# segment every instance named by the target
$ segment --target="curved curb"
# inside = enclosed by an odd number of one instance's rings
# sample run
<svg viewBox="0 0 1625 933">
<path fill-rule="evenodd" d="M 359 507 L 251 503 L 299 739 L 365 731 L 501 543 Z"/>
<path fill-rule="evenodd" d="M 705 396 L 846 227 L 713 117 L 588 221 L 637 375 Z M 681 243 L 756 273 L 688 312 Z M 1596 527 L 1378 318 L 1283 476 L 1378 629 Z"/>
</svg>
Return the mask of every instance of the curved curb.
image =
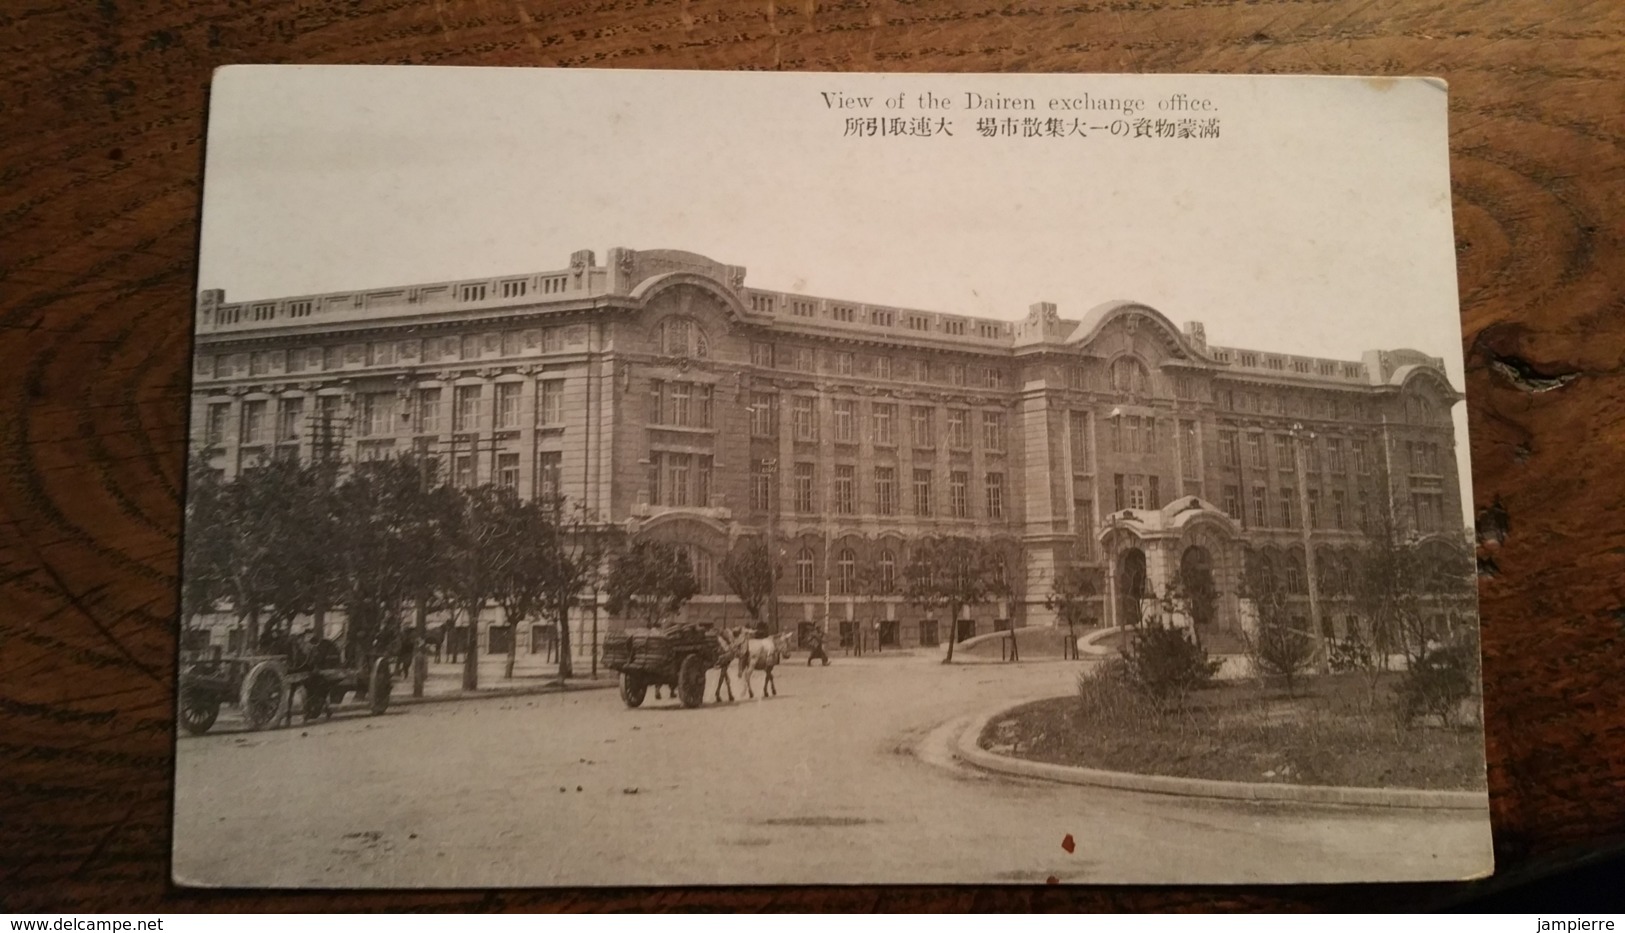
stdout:
<svg viewBox="0 0 1625 933">
<path fill-rule="evenodd" d="M 1116 656 L 1118 653 L 1116 649 L 1099 645 L 1098 641 L 1123 631 L 1121 625 L 1098 630 L 1082 637 L 1081 651 L 1086 654 L 1098 657 L 1105 657 Z"/>
<path fill-rule="evenodd" d="M 1488 810 L 1487 792 L 1421 790 L 1255 783 L 1141 774 L 1079 767 L 1025 760 L 986 751 L 978 746 L 979 738 L 989 722 L 1017 707 L 1006 707 L 976 716 L 954 744 L 954 755 L 962 761 L 985 770 L 1076 785 L 1096 786 L 1147 793 L 1218 799 L 1345 805 L 1368 807 L 1465 810 Z"/>
</svg>

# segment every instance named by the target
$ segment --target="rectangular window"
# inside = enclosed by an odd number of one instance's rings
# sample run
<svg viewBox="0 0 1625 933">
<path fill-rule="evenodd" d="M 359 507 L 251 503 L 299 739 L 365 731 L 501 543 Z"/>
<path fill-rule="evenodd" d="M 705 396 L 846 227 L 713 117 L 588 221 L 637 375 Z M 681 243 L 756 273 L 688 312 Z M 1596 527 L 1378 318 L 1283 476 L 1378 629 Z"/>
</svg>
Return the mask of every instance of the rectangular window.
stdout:
<svg viewBox="0 0 1625 933">
<path fill-rule="evenodd" d="M 1127 498 L 1128 502 L 1127 509 L 1143 510 L 1147 508 L 1147 491 L 1145 474 L 1130 474 L 1127 478 Z"/>
<path fill-rule="evenodd" d="M 498 455 L 497 472 L 497 481 L 499 486 L 506 489 L 517 490 L 519 485 L 519 453 L 503 453 Z"/>
<path fill-rule="evenodd" d="M 947 365 L 947 371 L 946 376 L 949 384 L 957 386 L 962 386 L 966 384 L 966 368 L 964 363 L 955 362 Z"/>
<path fill-rule="evenodd" d="M 794 439 L 798 441 L 816 441 L 818 437 L 816 417 L 816 399 L 809 397 L 794 397 L 793 402 L 792 416 Z"/>
<path fill-rule="evenodd" d="M 896 405 L 889 403 L 875 403 L 872 407 L 873 443 L 877 445 L 895 445 L 895 433 Z"/>
<path fill-rule="evenodd" d="M 561 483 L 562 465 L 562 452 L 551 451 L 537 453 L 537 469 L 539 494 L 545 499 L 552 499 L 560 495 L 562 487 Z"/>
<path fill-rule="evenodd" d="M 681 507 L 690 505 L 689 495 L 691 478 L 690 474 L 692 455 L 684 453 L 669 453 L 664 455 L 668 468 L 668 497 L 670 505 Z"/>
<path fill-rule="evenodd" d="M 982 421 L 983 445 L 985 450 L 993 452 L 1002 452 L 1006 449 L 1005 442 L 1005 417 L 1003 412 L 982 412 Z"/>
<path fill-rule="evenodd" d="M 458 386 L 455 391 L 456 395 L 455 421 L 453 431 L 474 431 L 479 429 L 482 387 L 478 385 Z"/>
<path fill-rule="evenodd" d="M 564 379 L 541 381 L 539 388 L 540 399 L 539 410 L 539 423 L 543 425 L 561 425 L 564 420 L 563 411 Z"/>
<path fill-rule="evenodd" d="M 816 353 L 811 347 L 795 347 L 794 351 L 794 369 L 803 372 L 817 372 Z"/>
<path fill-rule="evenodd" d="M 1278 434 L 1275 438 L 1275 455 L 1277 467 L 1281 472 L 1291 472 L 1295 470 L 1295 460 L 1292 448 L 1292 437 Z"/>
<path fill-rule="evenodd" d="M 266 442 L 266 416 L 268 404 L 266 400 L 250 400 L 242 403 L 242 418 L 240 442 L 245 445 L 261 444 Z"/>
<path fill-rule="evenodd" d="M 709 385 L 696 385 L 694 388 L 695 426 L 703 428 L 711 428 L 713 423 L 713 387 Z"/>
<path fill-rule="evenodd" d="M 875 467 L 874 478 L 877 514 L 886 516 L 895 515 L 897 510 L 896 471 L 894 467 Z"/>
<path fill-rule="evenodd" d="M 892 358 L 888 356 L 882 356 L 875 359 L 875 374 L 877 378 L 888 380 L 892 379 L 893 375 L 893 371 Z"/>
<path fill-rule="evenodd" d="M 514 429 L 519 427 L 520 419 L 520 401 L 523 384 L 518 382 L 504 382 L 495 385 L 497 418 L 496 425 L 497 429 Z"/>
<path fill-rule="evenodd" d="M 835 437 L 836 442 L 850 443 L 856 440 L 855 422 L 856 418 L 856 401 L 843 399 L 832 402 Z"/>
<path fill-rule="evenodd" d="M 649 400 L 648 423 L 656 425 L 665 424 L 667 416 L 666 407 L 667 392 L 664 380 L 651 379 L 649 383 Z"/>
<path fill-rule="evenodd" d="M 712 505 L 712 493 L 714 458 L 710 455 L 696 455 L 695 495 L 694 500 L 695 507 L 708 508 Z"/>
<path fill-rule="evenodd" d="M 277 419 L 276 438 L 278 442 L 293 441 L 299 439 L 299 430 L 302 417 L 304 400 L 300 398 L 284 398 L 279 401 Z"/>
<path fill-rule="evenodd" d="M 1335 474 L 1341 474 L 1345 472 L 1345 464 L 1342 440 L 1337 438 L 1327 438 L 1326 445 L 1327 464 L 1330 471 Z"/>
<path fill-rule="evenodd" d="M 928 469 L 914 469 L 913 474 L 913 485 L 914 515 L 924 517 L 931 515 L 931 501 L 932 471 Z"/>
<path fill-rule="evenodd" d="M 658 506 L 662 504 L 664 457 L 659 453 L 651 453 L 648 472 L 649 505 Z"/>
<path fill-rule="evenodd" d="M 984 370 L 984 377 L 983 384 L 988 388 L 998 389 L 1003 388 L 1004 382 L 1004 376 L 1003 371 L 997 368 L 990 367 Z"/>
<path fill-rule="evenodd" d="M 1316 489 L 1311 489 L 1307 491 L 1309 511 L 1309 527 L 1313 528 L 1317 528 L 1321 527 L 1320 490 Z"/>
<path fill-rule="evenodd" d="M 1261 470 L 1267 467 L 1265 455 L 1264 436 L 1260 433 L 1249 433 L 1247 437 L 1250 464 L 1255 469 Z"/>
<path fill-rule="evenodd" d="M 1239 521 L 1244 517 L 1241 510 L 1239 486 L 1227 485 L 1223 487 L 1223 508 L 1226 514 Z"/>
<path fill-rule="evenodd" d="M 806 462 L 797 462 L 795 466 L 795 495 L 796 511 L 803 513 L 811 513 L 815 511 L 816 502 L 815 495 L 815 464 Z"/>
<path fill-rule="evenodd" d="M 774 345 L 766 342 L 752 342 L 751 347 L 751 361 L 754 366 L 770 368 L 775 365 Z"/>
<path fill-rule="evenodd" d="M 394 393 L 372 393 L 361 396 L 361 407 L 360 432 L 361 436 L 380 436 L 392 434 L 395 415 L 395 405 L 396 397 Z"/>
<path fill-rule="evenodd" d="M 1074 472 L 1090 472 L 1088 413 L 1081 411 L 1073 411 L 1069 413 L 1070 441 Z"/>
<path fill-rule="evenodd" d="M 1322 464 L 1320 447 L 1316 439 L 1310 438 L 1302 441 L 1305 457 L 1307 472 L 1318 474 L 1322 472 Z"/>
<path fill-rule="evenodd" d="M 1183 420 L 1179 422 L 1179 444 L 1183 477 L 1194 477 L 1198 475 L 1198 445 L 1197 426 L 1195 421 Z"/>
<path fill-rule="evenodd" d="M 1127 508 L 1127 494 L 1126 479 L 1124 474 L 1114 474 L 1114 483 L 1113 487 L 1114 497 L 1113 512 L 1121 511 Z"/>
<path fill-rule="evenodd" d="M 1224 465 L 1240 467 L 1240 451 L 1238 433 L 1233 430 L 1220 430 L 1220 441 L 1221 455 Z"/>
<path fill-rule="evenodd" d="M 750 400 L 751 432 L 753 437 L 773 437 L 777 435 L 777 396 L 771 393 L 753 392 Z"/>
<path fill-rule="evenodd" d="M 961 409 L 949 409 L 947 415 L 949 446 L 954 449 L 967 449 L 969 445 L 968 418 L 969 413 Z"/>
<path fill-rule="evenodd" d="M 855 467 L 850 465 L 836 465 L 834 469 L 834 511 L 838 514 L 849 515 L 855 513 Z"/>
<path fill-rule="evenodd" d="M 1294 490 L 1290 488 L 1281 488 L 1278 503 L 1278 526 L 1287 528 L 1294 527 L 1294 511 L 1293 502 Z"/>
<path fill-rule="evenodd" d="M 470 488 L 474 486 L 476 481 L 475 474 L 475 457 L 470 454 L 458 454 L 454 462 L 453 485 L 458 488 Z"/>
<path fill-rule="evenodd" d="M 205 444 L 209 446 L 222 446 L 225 442 L 226 426 L 230 408 L 230 403 L 217 403 L 208 405 L 205 420 Z"/>
<path fill-rule="evenodd" d="M 542 349 L 544 353 L 557 353 L 562 351 L 564 347 L 564 327 L 553 326 L 542 329 Z"/>
<path fill-rule="evenodd" d="M 416 433 L 425 434 L 439 433 L 439 420 L 441 397 L 441 388 L 425 388 L 417 391 L 415 401 L 414 428 Z"/>
<path fill-rule="evenodd" d="M 1345 528 L 1347 519 L 1346 508 L 1346 496 L 1343 490 L 1333 490 L 1332 495 L 1332 527 L 1340 529 Z"/>
<path fill-rule="evenodd" d="M 854 368 L 854 358 L 851 352 L 840 351 L 833 354 L 834 370 L 836 374 L 849 376 L 853 374 Z"/>
<path fill-rule="evenodd" d="M 1370 473 L 1370 461 L 1368 457 L 1367 447 L 1364 441 L 1356 439 L 1350 441 L 1351 452 L 1356 471 L 1362 475 Z"/>
<path fill-rule="evenodd" d="M 1161 508 L 1162 504 L 1160 495 L 1159 484 L 1159 477 L 1155 475 L 1151 475 L 1147 477 L 1147 508 L 1154 509 Z"/>
<path fill-rule="evenodd" d="M 1261 528 L 1269 526 L 1267 512 L 1268 507 L 1266 486 L 1255 486 L 1252 491 L 1252 526 Z"/>
<path fill-rule="evenodd" d="M 950 504 L 952 516 L 956 518 L 969 518 L 968 497 L 968 473 L 961 471 L 950 471 Z"/>
<path fill-rule="evenodd" d="M 668 387 L 670 403 L 670 417 L 666 423 L 677 426 L 690 426 L 692 422 L 692 414 L 691 399 L 693 386 L 689 383 L 683 382 L 671 382 Z"/>
<path fill-rule="evenodd" d="M 1080 555 L 1085 558 L 1092 558 L 1094 553 L 1095 537 L 1095 525 L 1092 499 L 1076 499 L 1074 503 L 1074 523 Z"/>
<path fill-rule="evenodd" d="M 934 446 L 934 433 L 932 429 L 933 409 L 927 406 L 911 406 L 911 442 L 916 447 L 929 448 Z"/>
<path fill-rule="evenodd" d="M 996 472 L 986 473 L 985 483 L 987 518 L 991 520 L 1003 520 L 1004 491 L 1004 474 Z"/>
<path fill-rule="evenodd" d="M 751 508 L 755 511 L 768 511 L 771 507 L 771 489 L 772 475 L 767 461 L 755 460 L 751 464 L 750 484 Z"/>
<path fill-rule="evenodd" d="M 1363 530 L 1369 527 L 1371 520 L 1369 494 L 1363 490 L 1358 493 L 1357 506 L 1357 519 L 1359 523 L 1359 527 Z"/>
</svg>

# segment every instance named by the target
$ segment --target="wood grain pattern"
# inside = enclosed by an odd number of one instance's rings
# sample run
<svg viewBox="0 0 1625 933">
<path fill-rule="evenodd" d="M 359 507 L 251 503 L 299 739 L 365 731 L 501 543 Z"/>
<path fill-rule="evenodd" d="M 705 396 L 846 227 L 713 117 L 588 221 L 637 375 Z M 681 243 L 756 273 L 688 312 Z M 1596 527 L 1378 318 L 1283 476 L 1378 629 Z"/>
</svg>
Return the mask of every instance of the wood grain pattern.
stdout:
<svg viewBox="0 0 1625 933">
<path fill-rule="evenodd" d="M 1481 561 L 1489 756 L 1498 859 L 1503 870 L 1527 868 L 1625 832 L 1625 497 L 1620 476 L 1625 444 L 1625 7 L 1615 2 L 1331 0 L 807 0 L 745 3 L 656 0 L 349 2 L 99 0 L 96 4 L 43 0 L 0 9 L 0 609 L 0 909 L 644 909 L 1008 910 L 1429 907 L 1461 894 L 1460 885 L 1254 889 L 872 888 L 312 894 L 177 891 L 167 883 L 172 742 L 173 620 L 202 137 L 210 69 L 242 62 L 389 63 L 822 70 L 1299 72 L 1439 75 L 1450 80 L 1454 191 L 1476 495 L 1485 517 Z"/>
</svg>

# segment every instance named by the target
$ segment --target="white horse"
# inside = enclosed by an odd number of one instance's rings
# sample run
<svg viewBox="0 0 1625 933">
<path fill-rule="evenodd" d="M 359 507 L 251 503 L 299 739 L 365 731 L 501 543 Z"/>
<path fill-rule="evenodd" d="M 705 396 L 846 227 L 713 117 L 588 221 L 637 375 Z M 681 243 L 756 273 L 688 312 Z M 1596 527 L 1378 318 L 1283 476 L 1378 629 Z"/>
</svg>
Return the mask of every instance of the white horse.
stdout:
<svg viewBox="0 0 1625 933">
<path fill-rule="evenodd" d="M 784 656 L 783 644 L 788 635 L 782 635 L 765 638 L 750 638 L 744 641 L 739 658 L 739 676 L 744 680 L 748 697 L 755 697 L 752 685 L 752 675 L 757 669 L 765 673 L 763 698 L 777 694 L 773 673 L 774 668 Z"/>
<path fill-rule="evenodd" d="M 734 694 L 728 669 L 737 659 L 741 666 L 742 672 L 745 658 L 744 648 L 748 638 L 743 628 L 735 628 L 731 630 L 719 631 L 716 636 L 719 648 L 719 655 L 716 667 L 719 672 L 719 677 L 714 696 L 714 702 L 721 702 L 721 691 L 726 684 L 729 695 L 728 702 L 734 702 Z"/>
</svg>

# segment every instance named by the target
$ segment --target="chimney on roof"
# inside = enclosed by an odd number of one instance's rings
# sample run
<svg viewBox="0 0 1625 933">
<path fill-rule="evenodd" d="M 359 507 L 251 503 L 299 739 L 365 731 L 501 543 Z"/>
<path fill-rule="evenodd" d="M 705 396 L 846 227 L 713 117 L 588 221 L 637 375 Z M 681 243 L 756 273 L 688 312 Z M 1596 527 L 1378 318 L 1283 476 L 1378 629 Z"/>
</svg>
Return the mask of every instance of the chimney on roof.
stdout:
<svg viewBox="0 0 1625 933">
<path fill-rule="evenodd" d="M 1207 349 L 1207 342 L 1205 332 L 1205 325 L 1199 321 L 1186 321 L 1183 326 L 1184 333 L 1188 341 L 1204 353 Z"/>
</svg>

